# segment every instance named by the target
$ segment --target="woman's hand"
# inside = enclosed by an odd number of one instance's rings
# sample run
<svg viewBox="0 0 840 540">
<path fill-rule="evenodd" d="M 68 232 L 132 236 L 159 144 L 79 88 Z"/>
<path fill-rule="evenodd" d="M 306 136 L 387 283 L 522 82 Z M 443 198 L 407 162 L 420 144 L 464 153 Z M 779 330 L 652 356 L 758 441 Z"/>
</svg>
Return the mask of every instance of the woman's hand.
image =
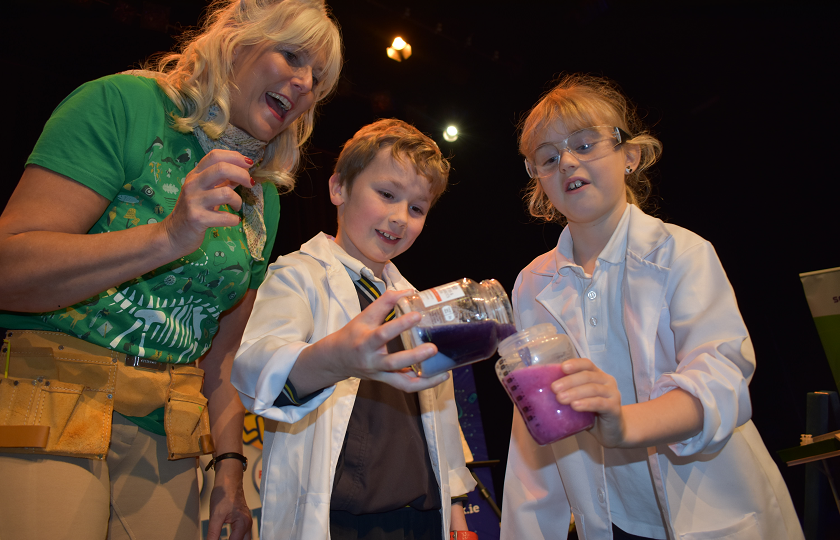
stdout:
<svg viewBox="0 0 840 540">
<path fill-rule="evenodd" d="M 236 226 L 239 216 L 218 210 L 219 205 L 228 204 L 236 211 L 241 207 L 241 198 L 232 190 L 238 185 L 252 186 L 249 174 L 250 160 L 236 152 L 213 149 L 188 175 L 172 213 L 161 221 L 102 234 L 86 234 L 112 204 L 109 200 L 88 187 L 70 178 L 36 165 L 28 165 L 0 218 L 0 265 L 3 269 L 3 278 L 0 282 L 0 309 L 25 312 L 43 312 L 61 309 L 158 268 L 198 249 L 209 226 Z"/>
<path fill-rule="evenodd" d="M 252 519 L 250 511 L 245 500 L 242 477 L 242 463 L 235 459 L 221 460 L 216 464 L 213 485 L 210 500 L 210 515 L 207 540 L 216 540 L 220 538 L 222 528 L 225 523 L 230 523 L 230 532 L 229 539 L 234 540 L 249 540 L 251 536 Z"/>
<path fill-rule="evenodd" d="M 626 438 L 626 428 L 620 394 L 615 378 L 602 371 L 586 358 L 578 358 L 563 362 L 562 368 L 566 376 L 552 383 L 551 388 L 558 402 L 565 405 L 570 405 L 573 410 L 583 412 L 593 412 L 596 416 L 595 422 L 590 431 L 602 445 L 609 448 L 622 446 Z"/>
<path fill-rule="evenodd" d="M 177 253 L 189 254 L 199 248 L 205 237 L 206 229 L 213 227 L 227 227 L 236 226 L 240 221 L 239 216 L 218 210 L 220 206 L 227 204 L 235 211 L 239 211 L 242 204 L 241 197 L 233 190 L 240 185 L 250 188 L 255 184 L 249 173 L 249 168 L 253 165 L 253 161 L 234 151 L 214 149 L 204 157 L 186 177 L 174 209 L 162 222 L 169 240 Z"/>
</svg>

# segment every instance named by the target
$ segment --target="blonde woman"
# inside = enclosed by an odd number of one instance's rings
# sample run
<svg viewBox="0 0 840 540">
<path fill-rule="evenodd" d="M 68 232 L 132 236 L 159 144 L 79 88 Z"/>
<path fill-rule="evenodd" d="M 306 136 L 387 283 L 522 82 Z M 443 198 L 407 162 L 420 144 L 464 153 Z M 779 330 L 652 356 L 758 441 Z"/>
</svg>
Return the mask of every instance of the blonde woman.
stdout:
<svg viewBox="0 0 840 540">
<path fill-rule="evenodd" d="M 242 406 L 229 381 L 230 366 L 272 249 L 279 217 L 279 192 L 292 189 L 301 147 L 312 132 L 315 105 L 335 88 L 342 60 L 340 35 L 323 2 L 299 0 L 221 0 L 213 3 L 202 29 L 184 42 L 179 52 L 161 56 L 152 69 L 108 76 L 81 86 L 57 107 L 37 142 L 18 185 L 0 219 L 0 310 L 5 366 L 0 383 L 0 521 L 3 533 L 15 538 L 199 538 L 196 455 L 213 452 L 214 481 L 208 538 L 218 538 L 224 522 L 231 523 L 231 539 L 249 538 L 251 521 L 241 486 L 246 460 L 241 454 Z"/>
</svg>

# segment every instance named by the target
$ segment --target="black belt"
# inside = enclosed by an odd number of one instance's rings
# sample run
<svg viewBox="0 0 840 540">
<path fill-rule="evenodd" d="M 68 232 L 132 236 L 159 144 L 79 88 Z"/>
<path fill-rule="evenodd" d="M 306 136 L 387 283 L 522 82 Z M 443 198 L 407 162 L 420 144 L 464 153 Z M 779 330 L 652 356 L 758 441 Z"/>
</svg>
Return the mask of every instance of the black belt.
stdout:
<svg viewBox="0 0 840 540">
<path fill-rule="evenodd" d="M 125 360 L 125 365 L 129 367 L 134 367 L 139 369 L 143 369 L 161 372 L 166 370 L 167 363 L 159 362 L 134 355 L 126 355 Z"/>
<path fill-rule="evenodd" d="M 126 366 L 153 371 L 162 372 L 167 370 L 167 363 L 163 362 L 159 362 L 134 355 L 125 355 L 125 359 L 124 362 Z M 0 327 L 0 337 L 1 335 L 4 339 L 8 330 L 15 331 L 12 329 L 8 329 Z"/>
</svg>

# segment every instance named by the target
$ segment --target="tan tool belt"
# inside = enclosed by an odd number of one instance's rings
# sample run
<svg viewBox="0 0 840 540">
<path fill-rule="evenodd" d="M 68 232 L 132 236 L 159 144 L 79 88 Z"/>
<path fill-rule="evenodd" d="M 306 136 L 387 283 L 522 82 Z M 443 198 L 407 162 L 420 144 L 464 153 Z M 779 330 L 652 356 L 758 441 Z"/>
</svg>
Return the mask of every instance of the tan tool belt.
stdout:
<svg viewBox="0 0 840 540">
<path fill-rule="evenodd" d="M 209 428 L 207 400 L 201 393 L 204 371 L 193 365 L 163 364 L 113 351 L 58 332 L 27 330 L 9 330 L 4 338 L 0 363 L 4 368 L 0 382 L 0 452 L 51 454 L 104 460 L 109 446 L 113 410 L 126 416 L 142 417 L 165 406 L 164 421 L 170 460 L 210 453 L 214 450 Z"/>
</svg>

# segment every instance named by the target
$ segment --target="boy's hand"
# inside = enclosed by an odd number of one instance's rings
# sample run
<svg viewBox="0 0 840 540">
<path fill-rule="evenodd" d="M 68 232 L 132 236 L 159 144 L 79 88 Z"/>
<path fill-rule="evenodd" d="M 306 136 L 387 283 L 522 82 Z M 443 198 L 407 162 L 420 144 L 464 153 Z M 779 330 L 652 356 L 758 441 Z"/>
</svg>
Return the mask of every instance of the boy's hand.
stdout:
<svg viewBox="0 0 840 540">
<path fill-rule="evenodd" d="M 563 362 L 562 368 L 566 376 L 552 383 L 551 388 L 560 404 L 571 405 L 572 410 L 592 412 L 596 414 L 595 422 L 590 431 L 603 446 L 610 448 L 623 446 L 626 436 L 626 428 L 621 401 L 621 397 L 615 378 L 599 369 L 588 358 L 578 358 Z"/>
<path fill-rule="evenodd" d="M 342 328 L 302 351 L 289 377 L 302 396 L 351 377 L 380 381 L 407 392 L 414 392 L 434 387 L 447 379 L 449 374 L 445 373 L 429 378 L 419 378 L 410 370 L 405 369 L 430 357 L 437 353 L 437 348 L 432 344 L 425 344 L 410 350 L 389 354 L 385 345 L 404 331 L 420 322 L 421 314 L 412 312 L 381 325 L 381 323 L 394 307 L 398 299 L 414 291 L 388 291 Z"/>
<path fill-rule="evenodd" d="M 409 313 L 384 324 L 380 324 L 394 307 L 398 299 L 414 291 L 386 292 L 340 330 L 328 337 L 336 340 L 336 375 L 341 375 L 342 380 L 351 377 L 381 381 L 407 392 L 414 392 L 435 386 L 448 379 L 448 373 L 427 379 L 417 377 L 411 370 L 403 370 L 413 364 L 421 362 L 437 353 L 437 348 L 432 344 L 425 344 L 410 350 L 388 354 L 386 346 L 389 341 L 399 337 L 400 333 L 416 325 L 421 319 L 421 315 L 415 312 Z"/>
</svg>

